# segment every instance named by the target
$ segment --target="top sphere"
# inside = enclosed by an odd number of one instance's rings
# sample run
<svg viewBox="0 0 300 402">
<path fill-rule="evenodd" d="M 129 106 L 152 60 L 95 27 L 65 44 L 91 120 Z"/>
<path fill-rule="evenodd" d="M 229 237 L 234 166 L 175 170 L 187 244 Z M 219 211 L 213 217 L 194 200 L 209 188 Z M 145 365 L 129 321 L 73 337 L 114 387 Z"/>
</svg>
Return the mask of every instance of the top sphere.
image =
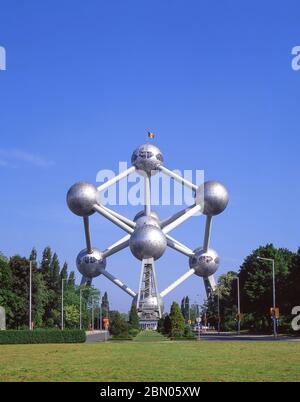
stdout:
<svg viewBox="0 0 300 402">
<path fill-rule="evenodd" d="M 225 186 L 221 183 L 217 181 L 207 181 L 199 187 L 200 199 L 202 198 L 204 201 L 204 207 L 202 211 L 204 215 L 208 215 L 211 216 L 220 214 L 227 206 L 229 199 L 228 191 Z"/>
<path fill-rule="evenodd" d="M 73 213 L 79 216 L 88 216 L 94 213 L 93 206 L 99 202 L 99 193 L 96 187 L 92 184 L 85 182 L 77 182 L 70 188 L 67 194 L 67 202 L 68 206 Z"/>
<path fill-rule="evenodd" d="M 132 155 L 131 159 L 131 163 L 139 170 L 143 171 L 150 175 L 154 175 L 158 171 L 158 167 L 163 164 L 163 156 L 161 152 L 157 147 L 150 143 L 146 143 L 136 148 Z"/>
</svg>

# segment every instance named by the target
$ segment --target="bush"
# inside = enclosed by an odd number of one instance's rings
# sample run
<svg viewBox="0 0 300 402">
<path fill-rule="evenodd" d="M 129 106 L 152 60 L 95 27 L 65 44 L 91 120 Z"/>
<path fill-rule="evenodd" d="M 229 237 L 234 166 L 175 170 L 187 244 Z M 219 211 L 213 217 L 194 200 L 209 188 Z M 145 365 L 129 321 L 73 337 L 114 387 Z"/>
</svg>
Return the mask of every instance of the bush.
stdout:
<svg viewBox="0 0 300 402">
<path fill-rule="evenodd" d="M 32 331 L 26 330 L 7 330 L 5 331 L 0 331 L 0 344 L 39 344 L 48 343 L 81 343 L 85 342 L 86 338 L 85 331 L 83 330 L 36 330 Z"/>
<path fill-rule="evenodd" d="M 135 337 L 139 334 L 140 330 L 135 328 L 130 328 L 129 333 L 130 336 Z"/>
<path fill-rule="evenodd" d="M 190 325 L 185 325 L 184 332 L 184 337 L 187 338 L 195 338 L 194 334 L 193 333 L 192 329 Z"/>
</svg>

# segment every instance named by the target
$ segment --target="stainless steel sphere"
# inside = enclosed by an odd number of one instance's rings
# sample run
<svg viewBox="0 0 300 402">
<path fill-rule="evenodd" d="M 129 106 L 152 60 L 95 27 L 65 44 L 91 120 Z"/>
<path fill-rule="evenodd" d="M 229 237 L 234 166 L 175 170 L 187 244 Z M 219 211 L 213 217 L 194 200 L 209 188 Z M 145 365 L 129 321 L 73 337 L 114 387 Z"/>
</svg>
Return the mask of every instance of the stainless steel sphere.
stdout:
<svg viewBox="0 0 300 402">
<path fill-rule="evenodd" d="M 155 260 L 159 259 L 163 254 L 167 246 L 167 242 L 166 237 L 160 228 L 156 226 L 150 225 L 144 225 L 140 226 L 137 226 L 131 236 L 129 242 L 129 246 L 132 253 L 137 259 L 141 260 L 151 258 Z"/>
<path fill-rule="evenodd" d="M 162 314 L 164 310 L 164 306 L 163 299 L 159 297 L 157 302 L 157 297 L 155 296 L 150 296 L 147 298 L 140 301 L 146 304 L 143 305 L 147 308 L 152 309 L 157 309 L 158 311 L 158 303 L 159 303 L 161 311 Z M 136 295 L 133 299 L 132 304 L 134 304 L 137 308 L 138 310 L 137 301 L 138 295 Z"/>
<path fill-rule="evenodd" d="M 150 216 L 142 215 L 140 215 L 137 219 L 135 218 L 134 220 L 136 224 L 136 227 L 146 225 L 151 225 L 160 228 L 160 224 L 158 219 L 154 216 L 158 214 L 152 215 L 152 212 Z"/>
<path fill-rule="evenodd" d="M 132 155 L 131 160 L 132 163 L 138 170 L 143 171 L 150 175 L 154 174 L 158 171 L 158 167 L 163 164 L 163 156 L 161 152 L 157 147 L 150 143 L 146 143 L 136 148 Z"/>
<path fill-rule="evenodd" d="M 94 213 L 93 206 L 99 202 L 99 193 L 94 185 L 86 182 L 77 182 L 70 188 L 67 194 L 67 202 L 68 206 L 73 213 L 80 216 L 88 216 Z"/>
<path fill-rule="evenodd" d="M 153 309 L 158 310 L 158 308 L 159 306 L 162 314 L 164 310 L 164 305 L 162 300 L 160 297 L 158 298 L 155 296 L 150 296 L 144 299 L 143 300 L 143 309 Z"/>
<path fill-rule="evenodd" d="M 195 269 L 195 274 L 202 277 L 207 277 L 215 273 L 219 266 L 220 260 L 218 255 L 215 250 L 209 249 L 205 253 L 202 248 L 199 248 L 194 251 L 194 255 L 190 257 L 189 261 L 189 265 L 191 269 Z"/>
<path fill-rule="evenodd" d="M 212 216 L 220 214 L 227 206 L 229 199 L 228 192 L 224 185 L 217 181 L 207 181 L 199 187 L 199 198 L 204 200 L 203 214 Z"/>
<path fill-rule="evenodd" d="M 140 217 L 146 216 L 144 210 L 142 210 L 136 214 L 133 220 L 134 220 L 135 223 Z M 157 213 L 153 211 L 151 211 L 151 214 L 150 214 L 152 218 L 157 219 L 155 220 L 160 221 L 160 219 Z"/>
<path fill-rule="evenodd" d="M 88 278 L 92 278 L 96 277 L 100 275 L 102 270 L 106 268 L 106 260 L 103 256 L 102 252 L 98 249 L 94 248 L 92 253 L 88 253 L 87 249 L 83 249 L 78 255 L 76 259 L 76 265 L 79 272 L 84 276 Z"/>
</svg>

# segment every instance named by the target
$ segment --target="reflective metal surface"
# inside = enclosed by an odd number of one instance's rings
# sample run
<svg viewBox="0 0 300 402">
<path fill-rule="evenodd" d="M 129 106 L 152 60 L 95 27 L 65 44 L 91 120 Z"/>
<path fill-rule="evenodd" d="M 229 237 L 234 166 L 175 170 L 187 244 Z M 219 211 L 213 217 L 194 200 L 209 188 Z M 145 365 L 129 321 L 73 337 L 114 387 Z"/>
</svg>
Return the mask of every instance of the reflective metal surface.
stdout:
<svg viewBox="0 0 300 402">
<path fill-rule="evenodd" d="M 203 214 L 207 215 L 211 215 L 211 216 L 220 214 L 227 206 L 229 199 L 228 191 L 223 184 L 217 181 L 208 181 L 199 187 L 199 191 L 201 195 L 200 200 L 203 194 L 204 203 L 204 207 L 202 210 Z"/>
<path fill-rule="evenodd" d="M 163 156 L 161 152 L 157 147 L 150 143 L 146 143 L 136 148 L 132 155 L 131 160 L 132 165 L 134 165 L 137 169 L 145 172 L 152 175 L 158 171 L 158 167 L 163 164 Z"/>
<path fill-rule="evenodd" d="M 94 213 L 93 205 L 99 203 L 99 193 L 96 187 L 92 184 L 85 182 L 77 182 L 70 188 L 67 194 L 67 202 L 68 206 L 73 213 L 79 216 L 88 216 Z"/>
<path fill-rule="evenodd" d="M 155 261 L 162 256 L 167 246 L 167 241 L 165 236 L 161 229 L 156 226 L 150 225 L 144 225 L 140 226 L 137 226 L 130 238 L 129 245 L 130 249 L 132 253 L 137 259 L 141 260 L 150 258 L 154 258 Z"/>
<path fill-rule="evenodd" d="M 103 256 L 101 251 L 93 247 L 93 253 L 88 253 L 87 249 L 83 249 L 78 255 L 76 259 L 76 265 L 78 270 L 84 277 L 88 278 L 92 278 L 96 277 L 100 275 L 102 270 L 106 268 L 106 260 Z"/>
<path fill-rule="evenodd" d="M 220 262 L 219 257 L 215 250 L 209 248 L 206 252 L 201 248 L 199 248 L 194 251 L 194 255 L 189 258 L 189 264 L 190 268 L 195 270 L 195 274 L 202 277 L 207 277 L 213 274 L 217 271 Z"/>
</svg>

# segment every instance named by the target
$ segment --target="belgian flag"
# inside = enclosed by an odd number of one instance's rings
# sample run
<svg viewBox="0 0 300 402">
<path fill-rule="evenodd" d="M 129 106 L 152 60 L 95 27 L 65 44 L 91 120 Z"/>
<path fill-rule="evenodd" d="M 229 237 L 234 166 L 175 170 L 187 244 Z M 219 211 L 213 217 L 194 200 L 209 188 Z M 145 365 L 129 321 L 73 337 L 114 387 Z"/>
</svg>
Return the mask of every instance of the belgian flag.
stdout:
<svg viewBox="0 0 300 402">
<path fill-rule="evenodd" d="M 155 134 L 152 132 L 148 131 L 148 138 L 153 139 L 155 138 Z"/>
</svg>

